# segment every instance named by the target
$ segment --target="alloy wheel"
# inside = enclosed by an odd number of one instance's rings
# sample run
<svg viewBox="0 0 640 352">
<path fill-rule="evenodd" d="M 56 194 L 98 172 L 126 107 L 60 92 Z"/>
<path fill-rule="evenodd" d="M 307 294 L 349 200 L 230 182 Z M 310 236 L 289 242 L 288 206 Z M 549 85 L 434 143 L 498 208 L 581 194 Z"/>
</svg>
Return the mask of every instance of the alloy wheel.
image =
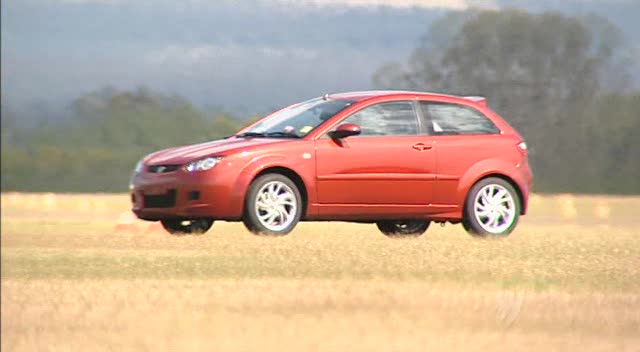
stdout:
<svg viewBox="0 0 640 352">
<path fill-rule="evenodd" d="M 280 181 L 272 181 L 263 185 L 258 191 L 254 206 L 255 215 L 262 226 L 271 231 L 277 232 L 287 228 L 296 218 L 298 204 L 293 190 L 286 184 Z"/>
<path fill-rule="evenodd" d="M 488 184 L 480 189 L 475 198 L 473 205 L 475 218 L 480 226 L 489 233 L 494 234 L 503 234 L 510 228 L 516 218 L 516 204 L 511 192 L 501 185 L 497 184 Z"/>
</svg>

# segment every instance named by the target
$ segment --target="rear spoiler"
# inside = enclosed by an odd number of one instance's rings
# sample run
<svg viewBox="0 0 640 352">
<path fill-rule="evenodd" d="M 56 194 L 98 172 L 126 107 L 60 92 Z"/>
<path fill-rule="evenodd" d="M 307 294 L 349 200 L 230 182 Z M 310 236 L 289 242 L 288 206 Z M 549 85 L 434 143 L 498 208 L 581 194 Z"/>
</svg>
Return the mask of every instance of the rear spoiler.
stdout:
<svg viewBox="0 0 640 352">
<path fill-rule="evenodd" d="M 485 97 L 477 96 L 467 96 L 463 98 L 466 99 L 476 103 L 482 106 L 485 106 L 486 108 L 486 99 Z"/>
</svg>

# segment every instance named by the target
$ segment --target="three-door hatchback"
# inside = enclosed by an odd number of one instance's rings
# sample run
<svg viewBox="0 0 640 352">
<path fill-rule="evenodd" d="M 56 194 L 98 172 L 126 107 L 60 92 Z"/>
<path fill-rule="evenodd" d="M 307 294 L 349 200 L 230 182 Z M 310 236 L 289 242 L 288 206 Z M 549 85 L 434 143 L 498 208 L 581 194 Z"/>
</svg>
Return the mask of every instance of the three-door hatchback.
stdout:
<svg viewBox="0 0 640 352">
<path fill-rule="evenodd" d="M 416 236 L 425 232 L 431 222 L 461 223 L 470 234 L 481 236 L 510 234 L 526 210 L 532 177 L 527 158 L 527 147 L 520 135 L 503 120 L 488 108 L 483 98 L 412 92 L 384 91 L 369 91 L 327 95 L 290 106 L 274 112 L 226 139 L 158 151 L 143 158 L 136 166 L 130 185 L 133 212 L 141 219 L 161 222 L 168 232 L 176 234 L 207 232 L 215 220 L 241 221 L 255 234 L 282 235 L 289 233 L 299 221 L 348 221 L 374 223 L 387 236 Z"/>
</svg>

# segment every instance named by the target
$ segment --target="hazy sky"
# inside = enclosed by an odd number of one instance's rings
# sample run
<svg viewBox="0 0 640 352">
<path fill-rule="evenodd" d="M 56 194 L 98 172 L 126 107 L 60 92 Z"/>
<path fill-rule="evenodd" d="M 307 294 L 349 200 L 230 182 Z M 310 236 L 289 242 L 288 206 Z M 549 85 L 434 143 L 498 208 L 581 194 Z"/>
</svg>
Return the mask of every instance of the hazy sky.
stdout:
<svg viewBox="0 0 640 352">
<path fill-rule="evenodd" d="M 413 6 L 430 7 L 457 9 L 464 9 L 468 7 L 468 4 L 466 0 L 311 0 L 306 2 L 313 4 L 324 5 L 345 4 L 359 6 L 377 6 L 381 5 L 399 7 L 409 7 Z M 302 1 L 284 0 L 275 0 L 274 1 L 295 3 L 299 3 Z M 485 1 L 488 3 L 492 3 L 492 1 Z"/>
<path fill-rule="evenodd" d="M 381 6 L 379 5 L 398 7 L 411 7 L 415 6 L 424 7 L 431 7 L 457 9 L 465 9 L 470 6 L 491 7 L 498 7 L 498 2 L 494 0 L 263 0 L 263 2 L 275 2 L 302 5 L 327 5 L 344 4 L 358 6 Z M 73 3 L 103 3 L 108 4 L 138 1 L 146 1 L 144 0 L 48 0 L 55 1 Z M 629 3 L 638 0 L 577 0 L 577 2 L 592 3 Z M 183 0 L 180 2 L 195 3 L 211 3 L 229 0 Z M 543 0 L 540 2 L 555 2 L 559 3 L 566 2 L 566 0 Z"/>
<path fill-rule="evenodd" d="M 624 29 L 637 47 L 640 40 L 640 0 L 365 0 L 317 0 L 309 1 L 275 0 L 2 0 L 2 103 L 23 104 L 35 101 L 64 102 L 107 85 L 127 89 L 142 85 L 165 92 L 183 95 L 200 105 L 218 105 L 234 109 L 265 110 L 325 93 L 371 88 L 372 74 L 385 62 L 405 60 L 429 28 L 430 23 L 447 12 L 473 6 L 496 7 L 496 3 L 511 5 L 526 4 L 526 8 L 539 10 L 558 9 L 570 13 L 594 12 L 607 16 Z"/>
<path fill-rule="evenodd" d="M 409 7 L 413 6 L 436 7 L 462 9 L 468 6 L 468 0 L 264 0 L 264 2 L 276 2 L 293 4 L 316 5 L 323 5 L 344 4 L 360 6 L 373 6 L 382 5 L 398 7 Z M 49 0 L 54 1 L 73 3 L 89 3 L 89 2 L 111 4 L 137 1 L 141 0 Z M 212 3 L 221 0 L 182 0 L 182 2 L 197 3 L 202 3 L 207 2 Z M 470 0 L 473 2 L 478 2 L 493 3 L 493 0 Z"/>
</svg>

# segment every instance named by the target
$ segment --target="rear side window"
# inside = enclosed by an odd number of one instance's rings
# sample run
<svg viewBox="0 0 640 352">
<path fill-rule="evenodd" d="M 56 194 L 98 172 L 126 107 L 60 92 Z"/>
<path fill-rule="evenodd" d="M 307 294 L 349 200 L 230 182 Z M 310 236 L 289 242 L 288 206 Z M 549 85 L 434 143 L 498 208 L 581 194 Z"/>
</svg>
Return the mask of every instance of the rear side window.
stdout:
<svg viewBox="0 0 640 352">
<path fill-rule="evenodd" d="M 429 121 L 428 126 L 430 134 L 437 135 L 483 134 L 496 134 L 500 132 L 493 122 L 479 111 L 467 106 L 446 103 L 426 102 L 420 102 L 421 109 Z"/>
<path fill-rule="evenodd" d="M 353 114 L 343 121 L 343 123 L 353 123 L 360 126 L 362 136 L 393 136 L 418 135 L 418 127 L 417 116 L 411 102 L 403 101 L 398 102 L 392 102 L 376 104 L 365 108 Z"/>
</svg>

